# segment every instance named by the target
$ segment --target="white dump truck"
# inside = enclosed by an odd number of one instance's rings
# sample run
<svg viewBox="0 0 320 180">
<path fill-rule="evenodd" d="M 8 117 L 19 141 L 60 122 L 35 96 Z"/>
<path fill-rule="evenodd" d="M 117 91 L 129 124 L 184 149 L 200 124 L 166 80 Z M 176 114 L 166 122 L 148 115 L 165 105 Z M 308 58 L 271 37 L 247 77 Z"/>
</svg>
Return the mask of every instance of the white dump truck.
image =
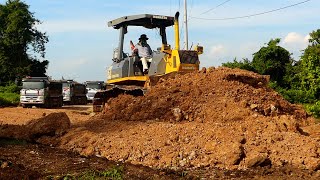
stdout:
<svg viewBox="0 0 320 180">
<path fill-rule="evenodd" d="M 87 104 L 87 100 L 86 95 L 87 92 L 86 87 L 84 84 L 79 83 L 72 80 L 61 80 L 62 84 L 63 96 L 63 103 L 69 105 L 83 105 Z"/>
<path fill-rule="evenodd" d="M 88 102 L 92 102 L 95 94 L 99 91 L 104 89 L 105 85 L 104 87 L 104 81 L 85 81 L 84 85 L 85 84 L 86 85 L 87 93 L 86 95 L 87 99 Z"/>
<path fill-rule="evenodd" d="M 33 106 L 47 108 L 58 107 L 62 107 L 63 103 L 62 87 L 62 83 L 58 81 L 49 80 L 49 78 L 47 77 L 28 77 L 22 79 L 22 88 L 20 91 L 20 103 L 24 108 Z"/>
</svg>

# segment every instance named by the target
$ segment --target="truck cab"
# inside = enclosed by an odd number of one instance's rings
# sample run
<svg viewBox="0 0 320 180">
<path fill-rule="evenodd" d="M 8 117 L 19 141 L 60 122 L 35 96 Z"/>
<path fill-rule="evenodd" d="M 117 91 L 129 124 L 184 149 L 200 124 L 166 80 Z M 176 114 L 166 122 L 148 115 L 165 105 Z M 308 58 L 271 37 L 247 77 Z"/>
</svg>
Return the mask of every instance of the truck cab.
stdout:
<svg viewBox="0 0 320 180">
<path fill-rule="evenodd" d="M 63 96 L 63 102 L 64 104 L 73 105 L 83 105 L 87 104 L 87 100 L 86 95 L 87 92 L 86 87 L 84 84 L 79 83 L 72 80 L 61 80 L 62 84 Z"/>
<path fill-rule="evenodd" d="M 85 84 L 86 85 L 87 93 L 86 95 L 87 99 L 88 102 L 92 102 L 95 94 L 99 91 L 102 90 L 104 90 L 105 84 L 104 86 L 104 81 L 85 81 L 84 85 Z"/>
<path fill-rule="evenodd" d="M 22 79 L 22 88 L 20 91 L 20 104 L 24 107 L 30 107 L 34 106 L 39 107 L 44 107 L 48 108 L 55 107 L 61 107 L 63 103 L 62 102 L 62 85 L 60 82 L 49 80 L 49 78 L 47 77 L 29 77 Z"/>
</svg>

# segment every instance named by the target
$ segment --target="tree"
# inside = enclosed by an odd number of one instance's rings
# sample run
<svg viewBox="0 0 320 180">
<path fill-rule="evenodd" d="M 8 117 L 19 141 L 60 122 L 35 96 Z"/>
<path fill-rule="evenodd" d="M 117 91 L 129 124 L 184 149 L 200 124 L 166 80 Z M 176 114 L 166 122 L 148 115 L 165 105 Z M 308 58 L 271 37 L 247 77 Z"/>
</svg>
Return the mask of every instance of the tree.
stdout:
<svg viewBox="0 0 320 180">
<path fill-rule="evenodd" d="M 306 91 L 310 91 L 314 96 L 316 99 L 320 99 L 320 46 L 319 42 L 320 38 L 320 29 L 317 30 L 310 33 L 310 41 L 309 39 L 310 44 L 308 46 L 304 51 L 302 56 L 301 57 L 300 67 L 300 71 L 298 74 L 298 76 L 301 82 L 301 88 Z"/>
<path fill-rule="evenodd" d="M 243 60 L 241 61 L 237 61 L 235 57 L 233 61 L 233 62 L 222 63 L 222 67 L 223 66 L 231 68 L 236 68 L 243 69 L 251 71 L 254 71 L 254 69 L 251 64 L 251 63 L 247 58 L 243 58 Z"/>
<path fill-rule="evenodd" d="M 315 31 L 313 31 L 309 34 L 310 36 L 309 43 L 310 41 L 311 45 L 316 46 L 314 45 L 319 45 L 320 43 L 320 29 L 319 29 Z"/>
<path fill-rule="evenodd" d="M 0 5 L 0 73 L 0 77 L 2 81 L 14 81 L 17 75 L 23 76 L 30 75 L 34 73 L 33 71 L 42 72 L 42 75 L 45 75 L 48 61 L 40 61 L 32 57 L 29 53 L 32 53 L 35 58 L 37 53 L 41 58 L 45 58 L 45 45 L 48 41 L 48 38 L 45 33 L 43 33 L 37 30 L 35 25 L 39 24 L 41 22 L 33 16 L 35 15 L 29 11 L 29 6 L 19 0 L 8 0 L 5 5 Z"/>
<path fill-rule="evenodd" d="M 278 46 L 280 39 L 278 38 L 276 39 L 271 39 L 267 45 L 266 47 L 262 47 L 258 52 L 254 53 L 254 56 L 251 64 L 257 73 L 265 75 L 270 75 L 270 79 L 277 82 L 277 84 L 281 86 L 283 82 L 283 77 L 285 76 L 287 67 L 292 65 L 293 61 L 290 56 L 290 54 L 287 50 L 282 47 Z"/>
<path fill-rule="evenodd" d="M 41 62 L 35 59 L 34 58 L 31 62 L 31 66 L 32 72 L 28 75 L 35 77 L 41 77 L 45 76 L 47 67 L 48 67 L 49 61 L 45 60 Z"/>
</svg>

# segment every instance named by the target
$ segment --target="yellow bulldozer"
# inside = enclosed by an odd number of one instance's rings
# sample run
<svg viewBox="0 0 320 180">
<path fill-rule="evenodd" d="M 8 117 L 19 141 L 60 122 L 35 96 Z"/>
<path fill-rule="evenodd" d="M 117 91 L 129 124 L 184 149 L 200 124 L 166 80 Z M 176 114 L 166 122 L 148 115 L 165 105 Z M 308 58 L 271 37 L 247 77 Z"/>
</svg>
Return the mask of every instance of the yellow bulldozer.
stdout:
<svg viewBox="0 0 320 180">
<path fill-rule="evenodd" d="M 168 16 L 145 14 L 129 16 L 125 16 L 108 22 L 108 26 L 120 31 L 118 47 L 114 50 L 112 64 L 107 70 L 106 90 L 100 91 L 95 94 L 93 101 L 93 111 L 98 112 L 103 110 L 105 105 L 110 98 L 116 97 L 120 94 L 128 94 L 136 96 L 141 96 L 146 92 L 148 88 L 155 84 L 160 78 L 164 78 L 177 73 L 185 73 L 199 70 L 200 61 L 198 56 L 203 53 L 203 47 L 197 46 L 192 50 L 187 49 L 183 50 L 180 49 L 179 18 L 179 12 L 177 12 L 174 17 Z M 124 40 L 125 34 L 127 34 L 129 26 L 137 26 L 149 29 L 158 29 L 160 33 L 162 43 L 160 48 L 152 52 L 152 61 L 148 63 L 149 69 L 147 73 L 143 72 L 142 64 L 138 53 L 132 53 L 131 55 L 123 53 Z M 171 26 L 174 26 L 174 32 L 175 46 L 173 49 L 167 42 L 166 28 Z"/>
</svg>

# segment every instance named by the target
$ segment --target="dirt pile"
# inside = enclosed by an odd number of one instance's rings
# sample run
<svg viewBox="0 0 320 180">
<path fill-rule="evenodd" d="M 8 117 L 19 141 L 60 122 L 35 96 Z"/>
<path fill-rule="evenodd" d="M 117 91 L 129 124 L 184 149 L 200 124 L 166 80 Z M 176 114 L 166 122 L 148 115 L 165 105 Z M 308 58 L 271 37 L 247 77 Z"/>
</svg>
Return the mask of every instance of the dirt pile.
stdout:
<svg viewBox="0 0 320 180">
<path fill-rule="evenodd" d="M 307 117 L 306 113 L 301 108 L 291 104 L 283 99 L 280 95 L 271 89 L 266 87 L 269 77 L 259 75 L 245 71 L 221 68 L 216 70 L 212 69 L 208 72 L 191 73 L 184 75 L 178 75 L 173 79 L 163 80 L 142 98 L 134 98 L 130 96 L 113 99 L 110 100 L 110 105 L 106 110 L 107 117 L 112 117 L 112 119 L 129 120 L 146 120 L 155 119 L 180 121 L 183 120 L 194 121 L 192 120 L 210 121 L 211 117 L 216 117 L 221 120 L 234 120 L 227 117 L 222 119 L 218 117 L 227 113 L 235 114 L 233 105 L 236 104 L 241 110 L 249 108 L 261 115 L 267 116 L 286 115 L 292 115 L 299 119 Z"/>
<path fill-rule="evenodd" d="M 267 87 L 268 77 L 263 76 L 246 71 L 223 68 L 212 69 L 183 75 L 177 75 L 175 79 L 162 80 L 143 97 L 135 98 L 127 95 L 123 95 L 111 100 L 104 114 L 99 117 L 95 117 L 91 121 L 75 127 L 62 137 L 60 146 L 69 149 L 88 155 L 104 156 L 111 160 L 130 162 L 134 164 L 142 164 L 147 166 L 165 168 L 216 167 L 228 169 L 244 169 L 257 166 L 294 166 L 300 168 L 316 170 L 320 169 L 320 148 L 319 141 L 313 137 L 309 131 L 303 129 L 310 125 L 316 126 L 303 109 L 284 100 L 278 93 Z"/>
<path fill-rule="evenodd" d="M 52 113 L 48 115 L 44 115 L 44 117 L 37 119 L 32 120 L 25 125 L 10 125 L 6 124 L 0 126 L 0 138 L 12 138 L 30 141 L 35 141 L 41 138 L 46 137 L 60 136 L 64 134 L 65 133 L 67 129 L 69 129 L 71 124 L 69 119 L 65 112 L 61 112 L 63 113 Z"/>
</svg>

